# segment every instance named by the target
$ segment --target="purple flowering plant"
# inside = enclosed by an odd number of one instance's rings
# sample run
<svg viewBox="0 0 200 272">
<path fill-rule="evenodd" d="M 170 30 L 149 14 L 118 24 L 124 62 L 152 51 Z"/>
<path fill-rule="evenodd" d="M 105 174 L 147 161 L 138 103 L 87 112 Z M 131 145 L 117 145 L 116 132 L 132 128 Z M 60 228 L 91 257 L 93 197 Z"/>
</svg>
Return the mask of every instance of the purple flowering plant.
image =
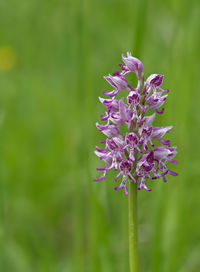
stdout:
<svg viewBox="0 0 200 272">
<path fill-rule="evenodd" d="M 106 107 L 106 113 L 101 116 L 101 120 L 106 123 L 101 124 L 97 123 L 96 126 L 107 138 L 99 142 L 105 147 L 96 147 L 95 154 L 106 163 L 103 168 L 97 168 L 101 173 L 94 181 L 103 181 L 106 177 L 106 172 L 112 169 L 118 172 L 115 178 L 116 183 L 119 181 L 119 185 L 114 188 L 115 190 L 124 189 L 125 194 L 128 196 L 127 181 L 134 182 L 139 190 L 143 188 L 148 191 L 152 191 L 147 185 L 148 182 L 161 178 L 166 182 L 166 174 L 177 176 L 178 174 L 168 169 L 167 164 L 168 162 L 176 164 L 178 162 L 172 158 L 177 154 L 176 147 L 171 147 L 169 140 L 163 139 L 166 133 L 172 129 L 172 126 L 153 127 L 153 122 L 157 114 L 163 114 L 164 110 L 163 105 L 168 95 L 169 90 L 161 88 L 164 76 L 160 74 L 152 74 L 145 80 L 143 72 L 143 65 L 140 60 L 127 53 L 127 57 L 122 55 L 123 64 L 119 64 L 121 72 L 117 71 L 110 75 L 104 77 L 109 84 L 113 87 L 113 91 L 102 93 L 109 98 L 103 98 L 99 97 L 100 102 Z M 131 73 L 136 74 L 138 82 L 136 87 L 130 85 L 125 76 Z M 118 99 L 117 96 L 121 90 L 127 90 L 127 95 L 126 99 L 122 98 Z M 121 127 L 125 125 L 127 133 L 123 133 Z M 154 146 L 157 139 L 159 145 Z"/>
</svg>

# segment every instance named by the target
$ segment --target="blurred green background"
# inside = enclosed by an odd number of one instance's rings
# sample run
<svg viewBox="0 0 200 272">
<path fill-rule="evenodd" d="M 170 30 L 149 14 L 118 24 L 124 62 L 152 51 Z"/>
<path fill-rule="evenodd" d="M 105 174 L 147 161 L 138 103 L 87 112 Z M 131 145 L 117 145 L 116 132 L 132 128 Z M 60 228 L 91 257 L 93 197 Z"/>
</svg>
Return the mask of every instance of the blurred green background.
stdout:
<svg viewBox="0 0 200 272">
<path fill-rule="evenodd" d="M 109 173 L 106 181 L 101 183 L 91 182 L 96 176 L 96 167 L 102 165 L 93 152 L 96 144 L 102 137 L 95 127 L 95 123 L 104 109 L 97 99 L 103 90 L 112 90 L 102 76 L 114 72 L 121 60 L 121 54 L 130 51 L 144 63 L 144 72 L 146 77 L 152 73 L 161 73 L 165 75 L 163 87 L 171 90 L 163 117 L 158 117 L 157 124 L 174 125 L 174 130 L 169 134 L 173 144 L 178 146 L 178 167 L 171 167 L 180 174 L 177 178 L 169 176 L 166 185 L 160 180 L 153 183 L 151 193 L 144 191 L 139 192 L 139 240 L 140 272 L 200 272 L 200 147 L 199 143 L 200 123 L 200 75 L 200 40 L 199 36 L 200 24 L 200 2 L 185 0 L 152 1 L 142 0 L 93 0 L 28 0 L 0 0 L 0 271 L 5 272 L 111 272 L 128 271 L 128 245 L 127 198 L 122 191 L 114 191 L 113 172 Z"/>
</svg>

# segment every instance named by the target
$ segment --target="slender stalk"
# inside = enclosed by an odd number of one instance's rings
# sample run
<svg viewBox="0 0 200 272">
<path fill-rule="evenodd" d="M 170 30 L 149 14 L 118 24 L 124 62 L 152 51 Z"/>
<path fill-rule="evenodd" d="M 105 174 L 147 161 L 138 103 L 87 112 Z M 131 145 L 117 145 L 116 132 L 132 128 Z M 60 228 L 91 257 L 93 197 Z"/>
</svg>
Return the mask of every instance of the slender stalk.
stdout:
<svg viewBox="0 0 200 272">
<path fill-rule="evenodd" d="M 130 272 L 138 272 L 138 255 L 137 236 L 137 184 L 136 184 L 133 182 L 129 182 L 130 185 L 129 190 L 129 256 Z"/>
</svg>

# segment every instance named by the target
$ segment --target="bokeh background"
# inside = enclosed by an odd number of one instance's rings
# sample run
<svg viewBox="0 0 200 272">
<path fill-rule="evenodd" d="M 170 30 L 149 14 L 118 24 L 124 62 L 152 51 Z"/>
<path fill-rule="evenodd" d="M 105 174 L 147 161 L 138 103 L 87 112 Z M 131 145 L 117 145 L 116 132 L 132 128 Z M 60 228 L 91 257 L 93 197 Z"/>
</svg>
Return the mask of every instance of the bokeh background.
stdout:
<svg viewBox="0 0 200 272">
<path fill-rule="evenodd" d="M 163 86 L 171 91 L 166 104 L 165 114 L 158 117 L 156 124 L 173 125 L 175 129 L 169 134 L 173 144 L 178 146 L 178 166 L 171 169 L 180 172 L 177 178 L 169 176 L 166 185 L 160 180 L 153 183 L 151 193 L 144 191 L 139 192 L 138 207 L 140 272 L 200 272 L 200 147 L 199 143 L 200 123 L 200 75 L 200 40 L 199 36 L 200 24 L 200 2 L 196 0 L 170 0 L 166 1 L 128 0 L 79 0 L 0 0 L 0 272 L 111 272 L 128 271 L 128 224 L 127 220 L 128 198 L 120 191 L 114 191 L 113 173 L 109 173 L 106 181 L 101 183 L 91 182 L 96 176 L 96 167 L 102 165 L 93 152 L 98 140 L 102 139 L 102 135 L 96 130 L 95 123 L 104 109 L 97 99 L 103 90 L 112 90 L 102 77 L 115 71 L 121 60 L 121 54 L 130 51 L 144 62 L 144 70 L 146 77 L 152 73 L 161 73 L 165 75 Z"/>
</svg>

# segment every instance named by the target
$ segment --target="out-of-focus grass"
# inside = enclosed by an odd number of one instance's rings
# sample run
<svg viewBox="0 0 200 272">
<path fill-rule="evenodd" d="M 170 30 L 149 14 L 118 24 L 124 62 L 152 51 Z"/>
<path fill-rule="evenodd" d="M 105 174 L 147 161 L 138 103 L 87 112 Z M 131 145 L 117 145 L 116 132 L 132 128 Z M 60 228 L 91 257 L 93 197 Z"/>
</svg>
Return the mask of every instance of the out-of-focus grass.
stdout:
<svg viewBox="0 0 200 272">
<path fill-rule="evenodd" d="M 98 96 L 109 87 L 102 77 L 116 69 L 122 52 L 131 51 L 143 61 L 146 77 L 151 73 L 165 73 L 164 87 L 171 89 L 166 106 L 165 114 L 157 119 L 157 124 L 173 125 L 174 129 L 170 136 L 173 144 L 178 145 L 178 156 L 179 166 L 174 168 L 181 174 L 177 178 L 169 177 L 166 185 L 160 180 L 153 183 L 151 193 L 139 192 L 140 266 L 141 271 L 164 272 L 200 272 L 199 217 L 200 193 L 199 179 L 200 175 L 199 114 L 200 87 L 199 70 L 199 12 L 200 8 L 199 1 L 124 1 L 46 1 L 25 1 L 9 0 L 0 2 L 0 175 L 0 270 L 5 272 L 58 271 L 68 272 L 128 271 L 128 250 L 127 199 L 122 192 L 114 192 L 113 173 L 109 173 L 106 181 L 99 184 L 91 182 L 96 175 L 95 168 L 101 163 L 93 154 L 93 150 L 101 136 L 94 125 L 99 114 L 104 110 L 98 101 Z"/>
</svg>

